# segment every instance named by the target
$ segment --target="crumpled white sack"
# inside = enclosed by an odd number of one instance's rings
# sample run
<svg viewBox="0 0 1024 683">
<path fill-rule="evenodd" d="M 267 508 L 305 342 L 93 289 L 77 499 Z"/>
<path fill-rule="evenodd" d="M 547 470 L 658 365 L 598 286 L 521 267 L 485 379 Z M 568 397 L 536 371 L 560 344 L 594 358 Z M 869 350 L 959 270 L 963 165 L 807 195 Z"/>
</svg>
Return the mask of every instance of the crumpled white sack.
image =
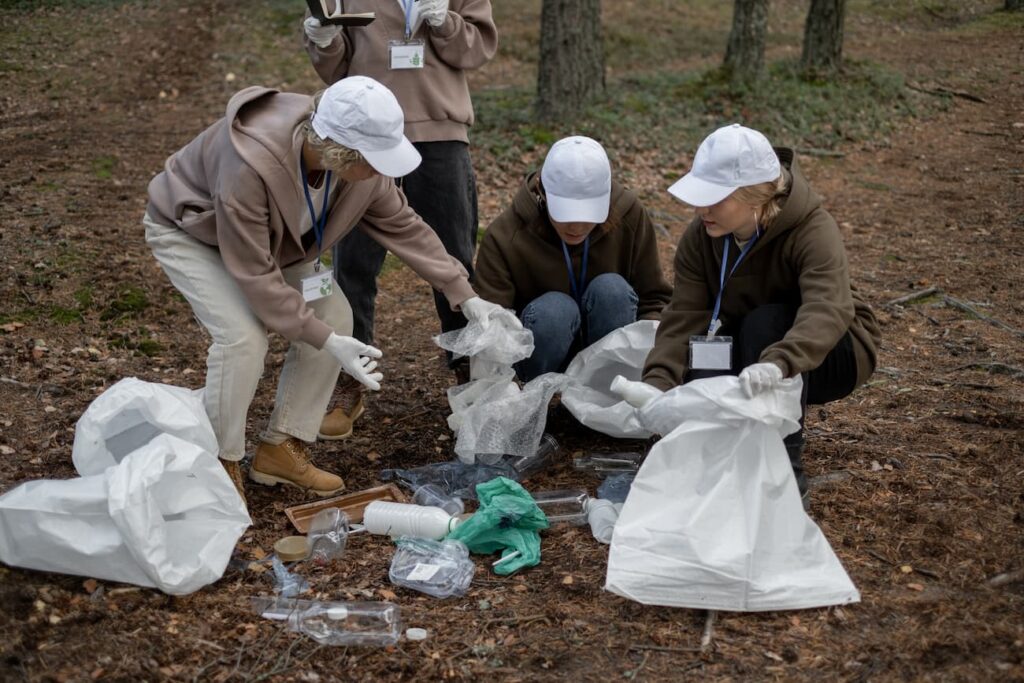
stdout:
<svg viewBox="0 0 1024 683">
<path fill-rule="evenodd" d="M 859 594 L 819 528 L 804 511 L 782 438 L 799 429 L 801 378 L 785 380 L 780 388 L 747 399 L 734 376 L 723 376 L 681 385 L 653 400 L 639 412 L 640 421 L 648 430 L 665 435 L 652 449 L 636 477 L 613 532 L 605 589 L 641 603 L 704 609 L 750 611 L 811 608 L 859 601 Z"/>
</svg>

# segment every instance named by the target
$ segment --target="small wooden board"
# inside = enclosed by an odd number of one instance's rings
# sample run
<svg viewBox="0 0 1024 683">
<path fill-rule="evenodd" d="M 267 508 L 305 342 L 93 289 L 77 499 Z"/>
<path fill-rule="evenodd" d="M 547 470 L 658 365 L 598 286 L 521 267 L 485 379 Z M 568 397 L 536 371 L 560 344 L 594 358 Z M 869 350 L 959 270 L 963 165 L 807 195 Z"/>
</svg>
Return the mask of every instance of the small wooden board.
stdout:
<svg viewBox="0 0 1024 683">
<path fill-rule="evenodd" d="M 338 508 L 344 511 L 348 517 L 350 523 L 361 523 L 365 508 L 369 503 L 378 500 L 407 503 L 407 496 L 394 484 L 387 484 L 382 486 L 286 508 L 285 513 L 297 531 L 304 534 L 308 532 L 309 527 L 313 518 L 319 511 L 330 508 Z"/>
</svg>

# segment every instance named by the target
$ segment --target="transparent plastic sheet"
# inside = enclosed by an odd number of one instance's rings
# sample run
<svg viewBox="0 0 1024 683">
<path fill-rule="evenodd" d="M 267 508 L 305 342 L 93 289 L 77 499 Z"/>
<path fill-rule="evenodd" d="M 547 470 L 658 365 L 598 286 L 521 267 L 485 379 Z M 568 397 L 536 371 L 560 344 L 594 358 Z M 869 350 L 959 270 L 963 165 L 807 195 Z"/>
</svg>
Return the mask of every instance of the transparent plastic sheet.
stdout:
<svg viewBox="0 0 1024 683">
<path fill-rule="evenodd" d="M 326 564 L 341 557 L 345 550 L 350 529 L 348 516 L 340 508 L 327 508 L 317 513 L 313 518 L 307 533 L 310 551 L 309 560 L 315 564 L 321 565 Z"/>
<path fill-rule="evenodd" d="M 799 429 L 801 378 L 785 380 L 779 388 L 748 399 L 740 388 L 738 377 L 726 376 L 692 382 L 662 394 L 638 412 L 641 422 L 653 432 L 664 434 L 645 459 L 613 530 L 605 589 L 641 603 L 690 608 L 742 611 L 762 611 L 811 608 L 859 601 L 860 596 L 821 531 L 804 511 L 782 437 Z"/>
<path fill-rule="evenodd" d="M 396 551 L 390 566 L 389 579 L 393 584 L 421 592 L 439 598 L 465 595 L 469 588 L 476 568 L 474 563 L 469 557 L 469 550 L 465 544 L 456 540 L 437 541 L 406 537 L 396 539 Z"/>
<path fill-rule="evenodd" d="M 305 578 L 298 574 L 290 571 L 287 568 L 277 555 L 272 555 L 272 562 L 274 589 L 275 593 L 285 598 L 291 598 L 308 591 L 310 587 Z"/>
<path fill-rule="evenodd" d="M 450 331 L 434 337 L 435 344 L 452 353 L 457 357 L 469 357 L 503 366 L 508 366 L 531 355 L 534 349 L 533 336 L 529 330 L 522 329 L 514 312 L 508 309 L 496 309 L 481 321 L 471 321 L 462 329 Z"/>
<path fill-rule="evenodd" d="M 613 503 L 623 503 L 627 498 L 635 478 L 635 473 L 626 472 L 626 473 L 611 474 L 604 479 L 597 489 L 598 498 L 607 500 Z"/>
<path fill-rule="evenodd" d="M 632 438 L 643 439 L 651 436 L 651 432 L 641 424 L 633 408 L 610 390 L 611 381 L 619 374 L 630 380 L 640 380 L 645 360 L 653 345 L 658 321 L 642 320 L 613 331 L 576 355 L 565 371 L 567 382 L 561 396 L 561 403 L 585 426 L 615 438 Z"/>
<path fill-rule="evenodd" d="M 502 455 L 527 456 L 537 452 L 546 423 L 548 406 L 554 394 L 562 390 L 566 382 L 564 375 L 554 373 L 547 373 L 536 378 L 519 389 L 513 380 L 507 380 L 504 389 L 499 393 L 487 392 L 466 408 L 457 417 L 458 425 L 455 453 L 465 463 L 475 462 L 479 456 L 487 463 L 489 455 L 491 463 Z M 468 383 L 465 387 L 469 387 L 477 382 L 492 382 L 489 378 Z"/>
<path fill-rule="evenodd" d="M 392 469 L 382 470 L 379 475 L 382 481 L 397 480 L 412 492 L 426 484 L 435 484 L 447 494 L 460 497 L 464 499 L 477 500 L 476 488 L 478 484 L 485 483 L 499 477 L 505 477 L 514 480 L 518 477 L 510 465 L 503 463 L 488 465 L 480 463 L 469 463 L 456 460 L 429 464 L 410 469 Z"/>
</svg>

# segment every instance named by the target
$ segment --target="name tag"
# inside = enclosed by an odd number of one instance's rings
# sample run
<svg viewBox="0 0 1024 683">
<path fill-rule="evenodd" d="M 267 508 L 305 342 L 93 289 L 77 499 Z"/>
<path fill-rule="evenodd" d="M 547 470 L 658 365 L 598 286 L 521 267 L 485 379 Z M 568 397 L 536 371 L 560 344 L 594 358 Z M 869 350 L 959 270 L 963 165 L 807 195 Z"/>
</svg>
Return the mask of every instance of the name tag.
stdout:
<svg viewBox="0 0 1024 683">
<path fill-rule="evenodd" d="M 692 335 L 689 343 L 690 355 L 690 368 L 698 370 L 731 370 L 732 356 L 732 337 L 726 336 L 717 336 L 709 339 L 705 336 Z"/>
<path fill-rule="evenodd" d="M 311 302 L 331 295 L 333 291 L 333 282 L 330 270 L 323 270 L 301 280 L 303 299 L 308 302 Z"/>
<path fill-rule="evenodd" d="M 421 40 L 411 40 L 407 41 L 389 41 L 389 61 L 390 69 L 394 70 L 405 69 L 421 69 L 424 67 L 425 51 L 425 43 Z"/>
</svg>

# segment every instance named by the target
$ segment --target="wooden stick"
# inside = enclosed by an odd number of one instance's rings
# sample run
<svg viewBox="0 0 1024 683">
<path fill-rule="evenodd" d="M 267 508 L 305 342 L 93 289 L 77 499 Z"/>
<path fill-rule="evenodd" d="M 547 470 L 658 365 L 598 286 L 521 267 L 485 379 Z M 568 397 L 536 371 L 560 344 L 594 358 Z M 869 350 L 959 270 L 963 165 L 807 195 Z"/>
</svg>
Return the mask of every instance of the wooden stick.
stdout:
<svg viewBox="0 0 1024 683">
<path fill-rule="evenodd" d="M 708 652 L 713 645 L 714 627 L 717 615 L 716 610 L 708 610 L 705 622 L 703 633 L 701 639 L 700 651 L 704 653 Z"/>
<path fill-rule="evenodd" d="M 947 305 L 954 307 L 969 313 L 974 316 L 995 326 L 1010 332 L 1018 336 L 1024 337 L 1024 331 L 1018 330 L 996 319 L 981 313 L 964 302 L 944 294 L 944 300 Z"/>
<path fill-rule="evenodd" d="M 899 297 L 890 301 L 885 304 L 886 307 L 908 303 L 931 295 L 941 293 L 938 287 L 933 286 L 926 289 L 911 293 L 901 297 Z"/>
</svg>

